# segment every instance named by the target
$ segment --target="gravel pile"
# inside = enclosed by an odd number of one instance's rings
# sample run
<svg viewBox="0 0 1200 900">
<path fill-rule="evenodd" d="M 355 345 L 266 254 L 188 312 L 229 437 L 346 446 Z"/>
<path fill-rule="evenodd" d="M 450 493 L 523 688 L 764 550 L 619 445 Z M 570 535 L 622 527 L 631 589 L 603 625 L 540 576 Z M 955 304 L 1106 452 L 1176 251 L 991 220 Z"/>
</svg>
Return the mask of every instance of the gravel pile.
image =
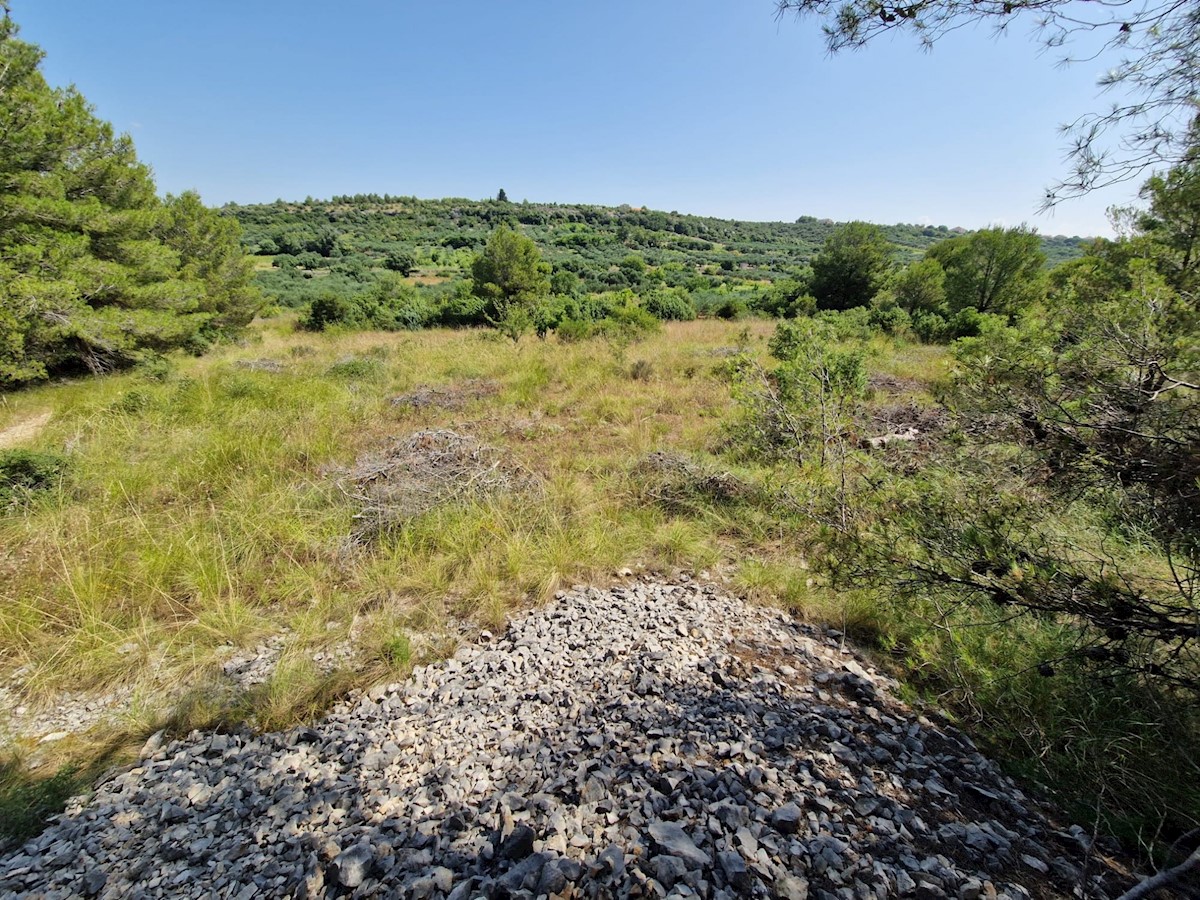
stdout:
<svg viewBox="0 0 1200 900">
<path fill-rule="evenodd" d="M 17 852 L 0 859 L 0 895 L 56 897 L 449 897 L 777 897 L 789 900 L 907 896 L 969 898 L 1066 896 L 1081 879 L 1090 897 L 1116 893 L 1109 874 L 1081 874 L 1088 840 L 1081 830 L 1054 832 L 1030 801 L 959 733 L 919 717 L 890 697 L 891 684 L 826 635 L 704 585 L 641 583 L 604 591 L 578 588 L 512 625 L 502 639 L 462 648 L 451 660 L 415 672 L 411 682 L 377 687 L 312 726 L 270 735 L 199 734 L 151 751 L 138 767 L 116 777 Z"/>
</svg>

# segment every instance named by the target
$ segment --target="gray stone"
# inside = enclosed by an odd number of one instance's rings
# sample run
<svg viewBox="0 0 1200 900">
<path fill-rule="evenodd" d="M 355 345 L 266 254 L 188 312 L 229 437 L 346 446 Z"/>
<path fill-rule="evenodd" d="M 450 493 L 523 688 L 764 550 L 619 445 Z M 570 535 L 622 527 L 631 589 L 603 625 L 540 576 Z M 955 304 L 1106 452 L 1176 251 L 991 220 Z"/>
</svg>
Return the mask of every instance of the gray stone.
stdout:
<svg viewBox="0 0 1200 900">
<path fill-rule="evenodd" d="M 102 870 L 94 869 L 85 874 L 83 878 L 83 890 L 86 896 L 93 896 L 100 893 L 107 883 L 108 877 L 107 873 Z"/>
<path fill-rule="evenodd" d="M 693 867 L 705 866 L 711 863 L 709 855 L 700 850 L 678 823 L 668 822 L 657 822 L 650 826 L 649 833 L 656 843 L 666 852 L 685 861 Z"/>
<path fill-rule="evenodd" d="M 783 874 L 778 877 L 774 884 L 775 893 L 780 900 L 807 900 L 809 892 L 808 882 L 802 878 L 793 875 Z"/>
<path fill-rule="evenodd" d="M 788 802 L 771 813 L 768 821 L 775 829 L 785 834 L 795 834 L 799 829 L 799 825 L 803 818 L 803 811 L 794 802 Z"/>
<path fill-rule="evenodd" d="M 723 851 L 718 854 L 720 866 L 729 884 L 740 891 L 748 891 L 753 880 L 741 855 L 735 851 Z"/>
<path fill-rule="evenodd" d="M 510 835 L 502 841 L 498 849 L 498 854 L 501 859 L 510 860 L 518 860 L 523 859 L 533 852 L 536 836 L 533 830 L 524 824 L 516 827 Z"/>
<path fill-rule="evenodd" d="M 359 886 L 366 878 L 375 859 L 375 853 L 370 844 L 360 843 L 352 846 L 343 851 L 334 859 L 333 864 L 337 874 L 338 882 L 345 887 L 354 888 Z"/>
<path fill-rule="evenodd" d="M 672 888 L 676 883 L 684 878 L 689 870 L 683 860 L 674 856 L 663 854 L 654 858 L 653 867 L 656 879 L 668 889 Z"/>
</svg>

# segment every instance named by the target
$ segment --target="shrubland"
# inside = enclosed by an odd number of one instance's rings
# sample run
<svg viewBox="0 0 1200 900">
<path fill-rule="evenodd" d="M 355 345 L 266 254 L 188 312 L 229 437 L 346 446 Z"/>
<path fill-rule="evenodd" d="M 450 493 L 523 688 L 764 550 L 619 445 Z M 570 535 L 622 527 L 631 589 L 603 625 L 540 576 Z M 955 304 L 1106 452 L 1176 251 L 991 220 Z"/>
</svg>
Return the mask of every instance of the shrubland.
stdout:
<svg viewBox="0 0 1200 900">
<path fill-rule="evenodd" d="M 193 195 L 157 200 L 147 172 L 73 91 L 52 92 L 37 73 L 37 50 L 17 41 L 6 22 L 3 115 L 27 114 L 87 140 L 94 154 L 30 153 L 0 160 L 12 192 L 0 207 L 0 242 L 10 250 L 0 307 L 0 375 L 6 388 L 88 370 L 106 377 L 56 381 L 0 396 L 0 700 L 38 710 L 74 694 L 117 696 L 116 716 L 62 739 L 38 744 L 14 725 L 0 772 L 0 802 L 9 834 L 28 832 L 69 793 L 159 729 L 279 727 L 314 716 L 346 691 L 397 678 L 567 584 L 625 571 L 705 572 L 742 592 L 847 632 L 903 678 L 909 692 L 957 718 L 1016 772 L 1056 795 L 1075 817 L 1153 856 L 1200 824 L 1197 698 L 1198 463 L 1195 161 L 1190 159 L 1146 183 L 1147 209 L 1125 211 L 1126 235 L 1114 241 L 1050 243 L 1019 227 L 953 235 L 947 230 L 817 222 L 762 226 L 639 210 L 369 196 L 209 211 Z M 229 677 L 230 660 L 265 646 L 279 654 L 262 682 L 241 685 Z M 247 327 L 258 300 L 238 246 L 239 221 L 271 309 Z"/>
</svg>

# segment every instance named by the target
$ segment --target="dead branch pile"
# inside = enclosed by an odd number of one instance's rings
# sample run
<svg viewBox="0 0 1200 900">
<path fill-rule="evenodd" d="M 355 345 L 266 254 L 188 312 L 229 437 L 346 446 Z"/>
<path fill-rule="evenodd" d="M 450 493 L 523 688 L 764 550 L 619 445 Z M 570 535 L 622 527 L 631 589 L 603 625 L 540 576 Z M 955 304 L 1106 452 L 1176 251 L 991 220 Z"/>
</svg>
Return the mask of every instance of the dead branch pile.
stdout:
<svg viewBox="0 0 1200 900">
<path fill-rule="evenodd" d="M 360 460 L 338 483 L 343 491 L 360 508 L 354 518 L 359 524 L 355 537 L 361 540 L 370 538 L 441 505 L 530 490 L 538 479 L 497 448 L 479 442 L 475 438 L 448 430 L 421 430 L 399 441 L 382 454 L 372 454 Z"/>
<path fill-rule="evenodd" d="M 451 410 L 457 410 L 476 400 L 495 394 L 500 387 L 494 382 L 486 379 L 469 379 L 455 384 L 438 386 L 420 385 L 409 392 L 392 398 L 390 402 L 393 406 L 417 409 L 433 408 Z"/>
<path fill-rule="evenodd" d="M 693 508 L 698 500 L 713 503 L 734 503 L 748 499 L 753 491 L 749 484 L 731 473 L 696 463 L 682 456 L 662 451 L 654 451 L 639 464 L 638 471 L 647 498 L 671 508 Z"/>
</svg>

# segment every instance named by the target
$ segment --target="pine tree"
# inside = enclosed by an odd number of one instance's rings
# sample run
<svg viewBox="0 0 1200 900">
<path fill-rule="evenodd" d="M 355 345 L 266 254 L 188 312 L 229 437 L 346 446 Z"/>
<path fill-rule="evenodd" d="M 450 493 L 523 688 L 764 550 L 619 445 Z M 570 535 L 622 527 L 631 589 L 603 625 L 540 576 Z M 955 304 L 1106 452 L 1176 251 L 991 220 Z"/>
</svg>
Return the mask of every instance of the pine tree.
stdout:
<svg viewBox="0 0 1200 900">
<path fill-rule="evenodd" d="M 117 136 L 74 88 L 51 89 L 38 69 L 43 55 L 38 47 L 18 39 L 16 25 L 6 14 L 0 24 L 0 203 L 0 389 L 77 371 L 103 372 L 133 364 L 149 354 L 186 346 L 195 348 L 247 322 L 259 303 L 241 250 L 237 222 L 204 207 L 194 193 L 160 201 L 148 168 L 139 162 L 129 136 Z"/>
</svg>

